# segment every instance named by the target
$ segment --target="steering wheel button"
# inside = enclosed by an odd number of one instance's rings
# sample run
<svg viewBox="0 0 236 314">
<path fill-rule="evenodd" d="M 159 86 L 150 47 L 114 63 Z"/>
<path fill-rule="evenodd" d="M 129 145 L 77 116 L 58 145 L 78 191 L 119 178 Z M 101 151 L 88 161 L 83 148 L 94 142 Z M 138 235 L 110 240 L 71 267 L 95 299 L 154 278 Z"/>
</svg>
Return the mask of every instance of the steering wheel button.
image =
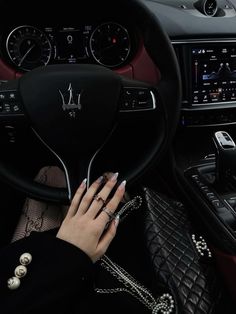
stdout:
<svg viewBox="0 0 236 314">
<path fill-rule="evenodd" d="M 9 101 L 15 101 L 17 98 L 17 92 L 13 90 L 14 91 L 7 91 L 4 93 L 5 97 L 6 100 Z"/>
<path fill-rule="evenodd" d="M 150 97 L 151 96 L 149 90 L 147 89 L 141 89 L 137 91 L 137 95 L 139 100 L 142 101 L 147 101 Z"/>
<path fill-rule="evenodd" d="M 138 96 L 147 96 L 147 90 L 145 89 L 140 89 L 142 90 L 138 90 Z"/>
<path fill-rule="evenodd" d="M 21 112 L 21 110 L 18 104 L 13 104 L 11 109 L 13 109 L 11 111 L 15 113 L 17 113 Z"/>
<path fill-rule="evenodd" d="M 132 108 L 135 109 L 137 108 L 138 103 L 137 99 L 133 98 L 131 102 Z"/>
<path fill-rule="evenodd" d="M 132 100 L 123 99 L 120 105 L 120 109 L 121 111 L 125 111 L 128 110 L 126 111 L 132 110 Z"/>
<path fill-rule="evenodd" d="M 9 97 L 9 99 L 16 99 L 16 94 L 14 92 L 10 92 Z"/>
<path fill-rule="evenodd" d="M 150 107 L 147 101 L 140 101 L 140 99 L 137 103 L 137 106 L 136 107 L 141 109 L 145 109 Z"/>
<path fill-rule="evenodd" d="M 11 112 L 11 108 L 9 103 L 3 103 L 3 111 L 7 113 L 10 113 Z"/>
<path fill-rule="evenodd" d="M 129 101 L 125 101 L 123 105 L 123 109 L 130 110 L 131 108 L 131 103 Z"/>
<path fill-rule="evenodd" d="M 124 97 L 130 99 L 133 95 L 133 93 L 132 89 L 126 88 L 124 88 Z"/>
</svg>

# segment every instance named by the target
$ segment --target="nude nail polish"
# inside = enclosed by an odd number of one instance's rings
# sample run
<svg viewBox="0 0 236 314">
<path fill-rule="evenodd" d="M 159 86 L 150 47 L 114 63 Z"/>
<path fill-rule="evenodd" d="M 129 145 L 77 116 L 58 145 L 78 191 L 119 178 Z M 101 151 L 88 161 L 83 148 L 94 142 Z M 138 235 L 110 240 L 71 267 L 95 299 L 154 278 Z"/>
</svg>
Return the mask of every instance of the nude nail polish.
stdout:
<svg viewBox="0 0 236 314">
<path fill-rule="evenodd" d="M 86 177 L 82 182 L 80 186 L 80 188 L 85 188 L 86 187 L 87 179 Z"/>
<path fill-rule="evenodd" d="M 117 229 L 118 223 L 119 225 L 120 216 L 118 215 L 117 214 L 114 220 L 114 224 Z"/>
<path fill-rule="evenodd" d="M 101 176 L 96 180 L 99 184 L 100 183 L 103 181 L 104 177 L 102 176 Z"/>
<path fill-rule="evenodd" d="M 117 171 L 116 173 L 114 173 L 112 177 L 111 176 L 110 181 L 114 182 L 115 181 L 116 181 L 119 174 Z"/>
<path fill-rule="evenodd" d="M 126 180 L 125 180 L 121 182 L 118 188 L 120 190 L 124 190 L 126 185 Z"/>
</svg>

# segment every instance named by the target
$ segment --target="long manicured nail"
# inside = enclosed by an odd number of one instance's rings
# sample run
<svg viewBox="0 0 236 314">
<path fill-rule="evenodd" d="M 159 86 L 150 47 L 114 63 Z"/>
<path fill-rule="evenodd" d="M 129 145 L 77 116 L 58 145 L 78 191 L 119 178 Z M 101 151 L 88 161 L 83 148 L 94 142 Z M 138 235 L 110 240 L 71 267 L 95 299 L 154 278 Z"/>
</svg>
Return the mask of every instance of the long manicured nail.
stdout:
<svg viewBox="0 0 236 314">
<path fill-rule="evenodd" d="M 101 176 L 96 180 L 97 182 L 98 183 L 100 184 L 103 180 L 104 178 L 105 177 Z"/>
<path fill-rule="evenodd" d="M 114 173 L 112 177 L 111 176 L 110 181 L 115 182 L 116 181 L 119 174 L 117 171 L 116 173 Z"/>
<path fill-rule="evenodd" d="M 120 190 L 124 190 L 126 185 L 126 180 L 125 180 L 121 182 L 118 188 Z"/>
<path fill-rule="evenodd" d="M 117 229 L 117 227 L 118 225 L 120 220 L 120 216 L 118 215 L 117 214 L 114 220 L 114 224 Z"/>
<path fill-rule="evenodd" d="M 87 179 L 86 177 L 82 182 L 80 186 L 80 188 L 85 188 L 86 187 Z"/>
</svg>

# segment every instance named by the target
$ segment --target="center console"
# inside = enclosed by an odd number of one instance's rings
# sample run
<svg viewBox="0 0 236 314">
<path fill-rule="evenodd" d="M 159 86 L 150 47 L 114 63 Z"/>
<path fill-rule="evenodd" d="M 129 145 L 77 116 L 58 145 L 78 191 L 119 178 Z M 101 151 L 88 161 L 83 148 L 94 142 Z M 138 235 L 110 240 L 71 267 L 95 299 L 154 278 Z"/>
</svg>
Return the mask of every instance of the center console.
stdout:
<svg viewBox="0 0 236 314">
<path fill-rule="evenodd" d="M 197 212 L 208 226 L 209 233 L 213 234 L 213 238 L 217 241 L 217 247 L 221 243 L 222 249 L 232 253 L 236 253 L 236 169 L 236 144 L 228 132 L 222 131 L 216 131 L 213 135 L 212 139 L 213 145 L 215 148 L 215 154 L 211 155 L 204 159 L 199 160 L 194 164 L 184 170 L 185 186 L 189 189 L 188 193 L 191 199 L 195 202 L 194 206 L 197 207 Z"/>
<path fill-rule="evenodd" d="M 183 199 L 194 223 L 201 234 L 206 238 L 215 259 L 227 281 L 227 285 L 235 297 L 236 295 L 236 192 L 236 128 L 236 39 L 206 39 L 204 40 L 177 40 L 173 43 L 179 63 L 182 77 L 183 95 L 180 124 L 177 130 L 173 145 L 173 157 L 170 153 L 174 166 L 168 182 L 174 190 L 178 186 L 177 192 Z M 173 186 L 171 180 L 174 176 Z"/>
<path fill-rule="evenodd" d="M 209 225 L 209 229 L 213 227 L 216 238 L 223 232 L 229 235 L 233 249 L 236 253 L 236 148 L 233 138 L 236 134 L 232 125 L 236 125 L 236 39 L 205 39 L 203 40 L 177 40 L 173 42 L 174 48 L 180 65 L 183 87 L 183 97 L 179 132 L 176 137 L 175 150 L 175 160 L 186 181 L 181 185 L 190 190 L 185 195 L 199 205 L 199 213 Z M 186 127 L 191 128 L 186 131 Z"/>
<path fill-rule="evenodd" d="M 179 61 L 182 73 L 183 89 L 183 98 L 181 120 L 181 125 L 185 127 L 194 127 L 214 125 L 236 124 L 236 41 L 228 39 L 220 40 L 190 40 L 186 42 L 177 41 L 173 42 L 174 47 Z"/>
<path fill-rule="evenodd" d="M 225 279 L 226 285 L 232 293 L 234 300 L 236 295 L 236 288 L 235 284 L 236 276 L 236 148 L 235 144 L 236 140 L 236 132 L 235 128 L 227 126 L 221 127 L 189 128 L 178 128 L 178 132 L 174 142 L 174 163 L 175 161 L 174 174 L 176 177 L 173 188 L 179 187 L 178 194 L 182 196 L 191 216 L 192 220 L 197 227 L 198 232 L 206 239 L 208 243 L 222 275 Z M 222 131 L 222 129 L 228 132 Z"/>
</svg>

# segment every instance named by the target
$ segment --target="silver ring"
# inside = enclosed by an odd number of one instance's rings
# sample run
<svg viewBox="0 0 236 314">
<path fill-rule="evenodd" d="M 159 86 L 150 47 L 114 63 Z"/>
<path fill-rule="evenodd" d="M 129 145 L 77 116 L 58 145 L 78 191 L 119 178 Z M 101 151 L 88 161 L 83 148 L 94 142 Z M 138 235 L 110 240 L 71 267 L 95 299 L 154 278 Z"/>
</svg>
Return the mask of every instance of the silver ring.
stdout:
<svg viewBox="0 0 236 314">
<path fill-rule="evenodd" d="M 103 205 L 105 204 L 105 200 L 98 194 L 97 194 L 94 196 L 94 200 L 99 201 L 97 202 L 102 201 Z"/>
<path fill-rule="evenodd" d="M 110 220 L 111 220 L 115 218 L 115 214 L 111 212 L 108 208 L 104 207 L 103 206 L 102 211 L 105 212 L 108 216 Z"/>
</svg>

